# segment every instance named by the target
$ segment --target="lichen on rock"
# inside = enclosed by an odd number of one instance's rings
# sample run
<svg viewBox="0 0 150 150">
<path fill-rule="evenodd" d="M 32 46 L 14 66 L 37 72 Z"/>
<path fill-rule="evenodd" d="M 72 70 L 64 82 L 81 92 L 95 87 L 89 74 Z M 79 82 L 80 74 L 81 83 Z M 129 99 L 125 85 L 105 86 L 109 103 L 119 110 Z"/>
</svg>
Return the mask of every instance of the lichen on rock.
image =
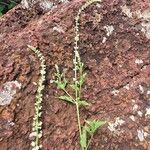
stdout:
<svg viewBox="0 0 150 150">
<path fill-rule="evenodd" d="M 21 83 L 20 83 L 17 81 L 12 81 L 4 83 L 1 91 L 0 92 L 0 104 L 1 106 L 5 105 L 9 105 L 11 102 L 13 98 L 13 97 L 16 93 L 18 89 L 21 89 Z"/>
</svg>

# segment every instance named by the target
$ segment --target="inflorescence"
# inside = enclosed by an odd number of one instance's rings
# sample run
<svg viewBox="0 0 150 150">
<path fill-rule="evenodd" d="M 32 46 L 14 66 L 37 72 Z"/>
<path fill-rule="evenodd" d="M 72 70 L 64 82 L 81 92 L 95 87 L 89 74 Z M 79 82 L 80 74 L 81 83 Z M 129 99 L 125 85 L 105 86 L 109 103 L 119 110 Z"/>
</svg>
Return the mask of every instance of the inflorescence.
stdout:
<svg viewBox="0 0 150 150">
<path fill-rule="evenodd" d="M 33 119 L 33 123 L 32 132 L 30 135 L 31 138 L 33 138 L 33 141 L 31 142 L 32 150 L 38 150 L 42 148 L 42 146 L 40 142 L 40 138 L 42 137 L 42 121 L 40 120 L 42 113 L 42 103 L 43 95 L 43 91 L 45 87 L 44 83 L 46 78 L 45 76 L 46 72 L 45 58 L 44 57 L 41 52 L 34 47 L 29 45 L 28 46 L 38 57 L 40 61 L 40 77 L 37 84 L 38 86 L 37 92 L 35 100 L 35 114 Z"/>
</svg>

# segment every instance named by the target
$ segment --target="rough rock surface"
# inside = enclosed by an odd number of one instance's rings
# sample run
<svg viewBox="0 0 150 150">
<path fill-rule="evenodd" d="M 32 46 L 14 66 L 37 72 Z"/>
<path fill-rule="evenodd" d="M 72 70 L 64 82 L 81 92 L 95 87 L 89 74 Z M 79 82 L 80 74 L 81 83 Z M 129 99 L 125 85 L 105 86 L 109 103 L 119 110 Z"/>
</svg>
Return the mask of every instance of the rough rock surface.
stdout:
<svg viewBox="0 0 150 150">
<path fill-rule="evenodd" d="M 83 93 L 83 97 L 92 105 L 82 110 L 83 119 L 88 119 L 93 118 L 106 120 L 107 124 L 95 134 L 94 138 L 90 146 L 90 150 L 150 150 L 150 40 L 149 36 L 150 26 L 150 5 L 149 0 L 135 0 L 131 1 L 127 0 L 104 0 L 99 4 L 93 4 L 82 13 L 81 18 L 80 36 L 81 34 L 80 48 L 81 58 L 85 64 L 85 70 L 87 73 L 87 78 Z M 27 47 L 28 44 L 39 48 L 46 58 L 47 71 L 46 80 L 46 87 L 44 95 L 43 108 L 43 114 L 42 118 L 44 135 L 42 139 L 43 145 L 43 150 L 79 150 L 77 121 L 75 113 L 75 108 L 71 105 L 58 100 L 54 97 L 61 93 L 52 82 L 54 71 L 54 65 L 57 64 L 65 69 L 67 78 L 72 79 L 72 66 L 74 39 L 74 19 L 77 13 L 78 9 L 85 1 L 81 0 L 75 0 L 65 3 L 61 3 L 47 12 L 45 12 L 39 7 L 33 7 L 27 10 L 21 7 L 20 5 L 11 10 L 0 19 L 0 92 L 2 92 L 5 84 L 16 81 L 21 85 L 20 89 L 15 89 L 16 91 L 10 104 L 6 105 L 0 106 L 0 150 L 31 150 L 29 135 L 32 127 L 32 119 L 34 115 L 34 99 L 37 87 L 34 83 L 38 80 L 39 74 L 39 63 L 37 57 Z"/>
</svg>

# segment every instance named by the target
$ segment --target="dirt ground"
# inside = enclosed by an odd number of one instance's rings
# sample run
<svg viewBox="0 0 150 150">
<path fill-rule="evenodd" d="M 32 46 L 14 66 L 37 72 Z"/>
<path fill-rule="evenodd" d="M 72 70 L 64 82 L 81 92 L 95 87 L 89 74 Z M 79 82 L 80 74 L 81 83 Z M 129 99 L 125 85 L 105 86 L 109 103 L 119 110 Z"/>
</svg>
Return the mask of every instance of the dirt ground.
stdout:
<svg viewBox="0 0 150 150">
<path fill-rule="evenodd" d="M 82 119 L 99 119 L 106 120 L 107 124 L 96 133 L 90 146 L 89 150 L 150 150 L 150 4 L 149 0 L 103 0 L 102 3 L 97 3 L 93 4 L 84 11 L 81 16 L 80 27 L 80 50 L 81 58 L 85 65 L 85 70 L 87 73 L 87 77 L 83 92 L 83 98 L 89 102 L 91 106 L 81 109 Z M 0 19 L 0 150 L 31 150 L 31 141 L 29 137 L 32 127 L 32 121 L 34 114 L 34 100 L 37 87 L 36 83 L 39 76 L 39 62 L 36 56 L 31 50 L 27 48 L 27 45 L 31 45 L 40 49 L 46 59 L 47 72 L 46 77 L 46 87 L 44 93 L 42 122 L 43 120 L 43 136 L 42 138 L 43 150 L 79 150 L 79 137 L 75 110 L 74 106 L 59 100 L 55 97 L 63 93 L 51 82 L 54 78 L 54 65 L 57 64 L 66 71 L 66 78 L 71 80 L 73 75 L 72 66 L 74 39 L 74 27 L 75 23 L 74 19 L 79 8 L 86 1 L 80 0 L 75 0 L 65 3 L 57 3 L 57 7 L 53 7 L 50 11 L 46 12 L 36 6 L 27 10 L 20 5 L 11 10 Z M 10 104 L 3 104 L 7 101 Z"/>
</svg>

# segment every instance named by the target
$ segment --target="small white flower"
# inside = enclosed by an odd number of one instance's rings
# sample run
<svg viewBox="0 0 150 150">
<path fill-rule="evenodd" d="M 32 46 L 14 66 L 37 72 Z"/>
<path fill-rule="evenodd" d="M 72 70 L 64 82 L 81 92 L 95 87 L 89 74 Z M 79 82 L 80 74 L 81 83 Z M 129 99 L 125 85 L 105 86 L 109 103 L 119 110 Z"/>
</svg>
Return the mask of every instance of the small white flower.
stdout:
<svg viewBox="0 0 150 150">
<path fill-rule="evenodd" d="M 39 146 L 35 146 L 37 147 L 33 147 L 32 150 L 39 150 Z"/>
<path fill-rule="evenodd" d="M 77 46 L 75 46 L 74 49 L 76 50 L 80 47 Z"/>
<path fill-rule="evenodd" d="M 78 34 L 75 38 L 75 41 L 79 41 L 79 37 Z"/>
<path fill-rule="evenodd" d="M 44 74 L 45 76 L 46 72 L 45 70 L 41 70 L 40 72 L 43 76 Z"/>
<path fill-rule="evenodd" d="M 40 112 L 38 116 L 41 117 L 42 113 Z M 43 122 L 39 122 L 41 123 Z M 41 124 L 41 125 L 42 125 L 43 124 Z"/>
<path fill-rule="evenodd" d="M 40 60 L 44 60 L 44 56 L 42 56 L 41 55 Z"/>
<path fill-rule="evenodd" d="M 41 138 L 42 136 L 41 132 L 40 134 L 39 132 L 38 137 Z"/>
<path fill-rule="evenodd" d="M 76 78 L 73 78 L 73 81 L 76 81 Z"/>
<path fill-rule="evenodd" d="M 41 125 L 43 124 L 41 120 L 39 123 L 39 126 L 43 126 Z M 40 113 L 42 114 L 41 111 Z"/>
<path fill-rule="evenodd" d="M 37 135 L 37 133 L 36 132 L 32 132 L 29 136 L 29 138 L 36 137 Z"/>
<path fill-rule="evenodd" d="M 42 55 L 41 52 L 40 54 L 39 52 L 38 57 L 40 57 L 41 59 Z"/>
<path fill-rule="evenodd" d="M 31 144 L 32 147 L 36 147 L 34 146 L 36 145 L 34 141 L 32 141 Z"/>
</svg>

